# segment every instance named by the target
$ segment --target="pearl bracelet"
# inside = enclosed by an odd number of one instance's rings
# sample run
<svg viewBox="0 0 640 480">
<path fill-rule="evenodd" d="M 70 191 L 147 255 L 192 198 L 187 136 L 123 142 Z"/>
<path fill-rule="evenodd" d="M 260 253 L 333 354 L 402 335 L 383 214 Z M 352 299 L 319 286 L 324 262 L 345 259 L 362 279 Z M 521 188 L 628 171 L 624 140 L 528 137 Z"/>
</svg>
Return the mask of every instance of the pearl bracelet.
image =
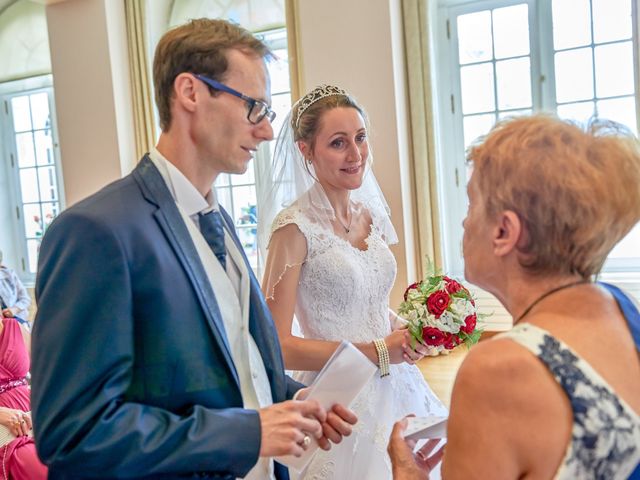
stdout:
<svg viewBox="0 0 640 480">
<path fill-rule="evenodd" d="M 380 373 L 381 378 L 390 375 L 389 367 L 390 363 L 390 359 L 388 350 L 385 342 L 383 338 L 379 339 L 374 339 L 373 342 L 376 349 L 377 354 L 379 363 Z"/>
</svg>

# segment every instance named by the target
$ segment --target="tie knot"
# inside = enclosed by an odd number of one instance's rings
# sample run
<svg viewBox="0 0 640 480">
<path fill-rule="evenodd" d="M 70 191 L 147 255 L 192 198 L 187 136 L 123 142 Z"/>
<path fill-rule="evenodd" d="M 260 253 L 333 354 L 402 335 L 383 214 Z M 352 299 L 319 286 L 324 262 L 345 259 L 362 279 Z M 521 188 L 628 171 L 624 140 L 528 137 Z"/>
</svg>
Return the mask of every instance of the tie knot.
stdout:
<svg viewBox="0 0 640 480">
<path fill-rule="evenodd" d="M 211 211 L 205 214 L 201 213 L 198 214 L 199 218 L 200 228 L 202 234 L 221 264 L 224 270 L 226 267 L 226 250 L 224 240 L 224 231 L 223 220 L 220 211 Z"/>
</svg>

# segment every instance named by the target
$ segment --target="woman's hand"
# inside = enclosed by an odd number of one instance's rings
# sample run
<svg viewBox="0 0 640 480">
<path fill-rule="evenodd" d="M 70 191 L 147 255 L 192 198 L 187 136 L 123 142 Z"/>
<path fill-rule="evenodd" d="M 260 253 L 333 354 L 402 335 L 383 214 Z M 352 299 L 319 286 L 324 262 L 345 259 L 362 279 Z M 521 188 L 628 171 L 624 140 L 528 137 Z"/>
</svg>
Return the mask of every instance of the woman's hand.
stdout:
<svg viewBox="0 0 640 480">
<path fill-rule="evenodd" d="M 32 430 L 32 424 L 31 417 L 29 413 L 16 409 L 4 408 L 0 408 L 0 424 L 6 427 L 16 436 L 25 436 Z"/>
<path fill-rule="evenodd" d="M 389 360 L 391 364 L 395 364 L 405 362 L 413 364 L 424 356 L 421 353 L 411 348 L 411 344 L 410 335 L 407 329 L 399 329 L 394 331 L 383 339 L 389 352 Z"/>
<path fill-rule="evenodd" d="M 404 362 L 410 364 L 414 364 L 425 356 L 431 354 L 429 348 L 419 342 L 414 342 L 407 328 L 401 328 L 394 331 L 384 339 L 389 351 L 390 361 L 392 364 Z"/>
<path fill-rule="evenodd" d="M 414 453 L 413 450 L 416 444 L 415 440 L 404 440 L 404 432 L 407 427 L 407 419 L 405 418 L 395 423 L 391 434 L 387 449 L 392 463 L 394 480 L 427 480 L 431 471 L 441 462 L 444 451 L 444 446 L 439 448 L 435 453 L 431 453 L 441 440 L 438 439 L 426 441 L 426 444 Z"/>
<path fill-rule="evenodd" d="M 422 356 L 420 357 L 429 356 L 436 356 L 440 355 L 439 351 L 438 351 L 437 347 L 430 346 L 418 341 L 413 340 L 414 346 L 413 350 L 417 354 Z M 411 345 L 411 339 L 409 336 L 409 348 Z"/>
</svg>

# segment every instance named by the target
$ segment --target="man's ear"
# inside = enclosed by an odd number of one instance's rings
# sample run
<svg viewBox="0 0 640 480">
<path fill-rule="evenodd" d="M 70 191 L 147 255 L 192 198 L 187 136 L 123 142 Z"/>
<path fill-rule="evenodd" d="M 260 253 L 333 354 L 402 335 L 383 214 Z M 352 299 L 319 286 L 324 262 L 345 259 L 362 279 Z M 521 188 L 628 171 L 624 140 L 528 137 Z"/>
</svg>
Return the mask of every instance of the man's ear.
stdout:
<svg viewBox="0 0 640 480">
<path fill-rule="evenodd" d="M 196 79 L 192 74 L 186 73 L 181 73 L 175 78 L 173 87 L 175 98 L 175 102 L 182 108 L 189 112 L 195 111 L 196 105 Z"/>
<path fill-rule="evenodd" d="M 498 221 L 494 228 L 493 235 L 493 243 L 494 253 L 498 256 L 505 256 L 518 247 L 524 237 L 524 226 L 519 217 L 516 213 L 510 210 L 507 210 L 500 213 L 498 217 Z"/>
</svg>

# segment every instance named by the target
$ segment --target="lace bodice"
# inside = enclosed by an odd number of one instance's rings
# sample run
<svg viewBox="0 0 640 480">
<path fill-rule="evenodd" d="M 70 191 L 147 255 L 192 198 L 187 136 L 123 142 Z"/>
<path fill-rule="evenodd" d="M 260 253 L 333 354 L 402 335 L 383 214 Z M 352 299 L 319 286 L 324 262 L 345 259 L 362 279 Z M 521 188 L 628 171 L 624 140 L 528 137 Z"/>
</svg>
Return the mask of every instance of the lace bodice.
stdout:
<svg viewBox="0 0 640 480">
<path fill-rule="evenodd" d="M 345 339 L 354 342 L 370 342 L 374 339 L 387 336 L 391 332 L 388 301 L 397 270 L 396 262 L 389 248 L 379 219 L 371 211 L 372 223 L 366 242 L 366 250 L 360 250 L 327 228 L 326 223 L 314 221 L 314 217 L 295 203 L 278 214 L 273 224 L 272 232 L 294 223 L 305 238 L 298 236 L 287 243 L 281 238 L 270 254 L 281 256 L 276 264 L 287 268 L 300 264 L 295 313 L 302 335 L 306 338 L 337 341 Z M 446 409 L 430 390 L 416 366 L 401 363 L 390 366 L 391 375 L 383 378 L 376 374 L 349 407 L 354 411 L 359 420 L 350 436 L 327 452 L 319 450 L 303 473 L 291 476 L 293 480 L 340 480 L 347 479 L 392 480 L 391 464 L 386 448 L 392 426 L 395 421 L 410 413 L 420 416 L 430 415 L 446 415 Z M 301 371 L 294 373 L 294 378 L 308 386 L 313 380 L 318 372 Z M 287 273 L 274 269 L 275 283 Z M 268 282 L 267 292 L 271 292 L 274 282 Z"/>
<path fill-rule="evenodd" d="M 296 309 L 296 316 L 304 337 L 338 341 L 345 339 L 355 342 L 363 342 L 388 335 L 391 331 L 388 310 L 388 298 L 395 279 L 397 267 L 394 257 L 376 226 L 375 218 L 366 242 L 367 250 L 361 250 L 353 246 L 346 240 L 323 228 L 296 208 L 295 204 L 281 212 L 275 219 L 273 227 L 274 231 L 288 224 L 295 223 L 307 241 L 307 256 L 301 268 Z"/>
<path fill-rule="evenodd" d="M 640 418 L 627 403 L 620 399 L 604 379 L 586 362 L 582 359 L 565 344 L 546 331 L 534 325 L 524 323 L 495 338 L 508 337 L 532 351 L 547 367 L 568 396 L 573 412 L 573 422 L 572 437 L 567 448 L 564 459 L 556 475 L 555 479 L 594 479 L 603 480 L 626 479 L 640 461 Z"/>
</svg>

